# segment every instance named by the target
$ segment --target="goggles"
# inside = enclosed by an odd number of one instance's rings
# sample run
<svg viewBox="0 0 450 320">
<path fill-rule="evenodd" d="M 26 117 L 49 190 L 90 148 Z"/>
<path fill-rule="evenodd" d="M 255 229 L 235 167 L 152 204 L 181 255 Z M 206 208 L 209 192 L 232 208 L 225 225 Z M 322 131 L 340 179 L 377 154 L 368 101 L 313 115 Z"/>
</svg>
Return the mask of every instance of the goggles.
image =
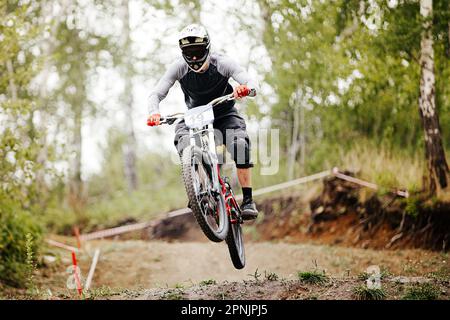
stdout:
<svg viewBox="0 0 450 320">
<path fill-rule="evenodd" d="M 205 45 L 192 45 L 182 48 L 182 53 L 187 60 L 192 62 L 199 61 L 203 60 L 207 55 L 208 51 Z"/>
</svg>

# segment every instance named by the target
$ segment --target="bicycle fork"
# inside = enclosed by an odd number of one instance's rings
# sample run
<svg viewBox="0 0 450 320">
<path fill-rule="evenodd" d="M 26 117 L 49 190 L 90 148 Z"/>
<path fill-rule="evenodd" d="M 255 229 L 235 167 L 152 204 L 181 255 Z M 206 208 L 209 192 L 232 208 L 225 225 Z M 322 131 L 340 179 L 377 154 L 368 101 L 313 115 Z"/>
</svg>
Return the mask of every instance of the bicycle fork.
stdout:
<svg viewBox="0 0 450 320">
<path fill-rule="evenodd" d="M 222 203 L 225 203 L 225 207 L 221 208 L 228 213 L 230 211 L 226 209 L 227 204 L 225 195 L 226 189 L 220 176 L 219 169 L 218 158 L 216 152 L 216 147 L 215 143 L 214 130 L 212 124 L 209 124 L 207 127 L 208 140 L 205 142 L 202 138 L 201 134 L 203 130 L 199 132 L 194 132 L 196 130 L 190 129 L 190 146 L 196 146 L 195 136 L 199 134 L 200 142 L 200 147 L 202 151 L 202 160 L 209 164 L 211 171 L 211 175 L 213 182 L 213 187 L 210 193 L 215 196 L 217 200 L 222 196 L 223 202 L 219 201 L 218 202 L 222 207 Z M 208 154 L 207 159 L 204 155 Z"/>
</svg>

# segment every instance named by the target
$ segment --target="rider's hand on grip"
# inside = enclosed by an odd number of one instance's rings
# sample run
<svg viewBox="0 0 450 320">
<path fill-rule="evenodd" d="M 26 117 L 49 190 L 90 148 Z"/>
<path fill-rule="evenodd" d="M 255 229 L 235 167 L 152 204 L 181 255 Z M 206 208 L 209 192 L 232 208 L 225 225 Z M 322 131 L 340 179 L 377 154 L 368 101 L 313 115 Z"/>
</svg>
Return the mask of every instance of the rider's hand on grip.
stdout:
<svg viewBox="0 0 450 320">
<path fill-rule="evenodd" d="M 147 125 L 150 126 L 156 126 L 160 124 L 160 120 L 161 116 L 160 114 L 151 114 L 147 120 Z"/>
<path fill-rule="evenodd" d="M 233 93 L 234 97 L 234 98 L 238 99 L 249 95 L 250 91 L 250 90 L 247 85 L 240 85 L 235 88 Z"/>
</svg>

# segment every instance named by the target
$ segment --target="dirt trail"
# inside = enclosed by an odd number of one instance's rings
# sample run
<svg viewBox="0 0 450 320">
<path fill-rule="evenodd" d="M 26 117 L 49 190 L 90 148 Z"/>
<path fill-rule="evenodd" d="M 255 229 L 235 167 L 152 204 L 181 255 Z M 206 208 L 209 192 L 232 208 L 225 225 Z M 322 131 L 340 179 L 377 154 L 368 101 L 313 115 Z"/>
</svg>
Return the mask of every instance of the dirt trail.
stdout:
<svg viewBox="0 0 450 320">
<path fill-rule="evenodd" d="M 250 279 L 257 269 L 259 273 L 272 272 L 282 277 L 290 279 L 296 278 L 297 272 L 318 268 L 333 276 L 357 275 L 363 272 L 371 265 L 378 265 L 393 274 L 412 275 L 422 275 L 428 272 L 438 271 L 449 266 L 446 255 L 418 250 L 382 251 L 304 244 L 268 243 L 248 243 L 246 247 L 247 265 L 243 270 L 237 270 L 232 266 L 225 244 L 205 243 L 192 242 L 188 243 L 144 242 L 139 241 L 111 242 L 102 241 L 98 243 L 102 250 L 102 256 L 99 263 L 96 283 L 130 288 L 143 286 L 149 288 L 168 285 L 187 284 L 197 283 L 207 279 L 213 279 L 217 281 L 237 281 Z"/>
<path fill-rule="evenodd" d="M 223 286 L 240 287 L 254 288 L 254 295 L 245 298 L 260 298 L 261 291 L 272 292 L 273 296 L 282 298 L 283 292 L 294 292 L 294 295 L 303 290 L 298 285 L 298 272 L 315 270 L 322 271 L 339 282 L 346 278 L 348 283 L 341 288 L 348 297 L 348 288 L 359 282 L 365 284 L 357 278 L 371 265 L 378 265 L 382 271 L 390 276 L 427 277 L 437 275 L 447 283 L 444 287 L 444 297 L 448 297 L 450 267 L 448 254 L 422 250 L 375 250 L 312 244 L 313 243 L 297 244 L 262 242 L 247 242 L 246 247 L 247 266 L 242 270 L 237 270 L 232 266 L 225 243 L 199 242 L 173 242 L 129 240 L 125 241 L 101 240 L 86 243 L 85 252 L 78 255 L 82 272 L 86 277 L 91 261 L 90 255 L 97 248 L 102 249 L 93 281 L 92 288 L 102 293 L 96 298 L 133 298 L 144 299 L 169 298 L 173 288 L 193 288 L 203 282 L 214 283 L 209 293 L 196 289 L 184 298 L 198 298 L 199 294 L 211 298 L 225 290 Z M 66 269 L 70 264 L 69 254 L 64 251 L 58 251 L 61 259 L 50 267 L 42 268 L 38 277 L 42 291 L 52 290 L 54 296 L 73 298 L 73 293 L 65 288 L 67 276 Z M 266 289 L 251 286 L 251 280 L 258 282 L 267 278 L 271 274 L 276 275 L 277 281 L 268 283 Z M 317 293 L 319 299 L 325 293 L 321 291 Z M 111 295 L 112 292 L 122 292 L 118 295 Z M 165 288 L 166 292 L 157 291 Z M 337 289 L 331 286 L 332 291 Z"/>
</svg>

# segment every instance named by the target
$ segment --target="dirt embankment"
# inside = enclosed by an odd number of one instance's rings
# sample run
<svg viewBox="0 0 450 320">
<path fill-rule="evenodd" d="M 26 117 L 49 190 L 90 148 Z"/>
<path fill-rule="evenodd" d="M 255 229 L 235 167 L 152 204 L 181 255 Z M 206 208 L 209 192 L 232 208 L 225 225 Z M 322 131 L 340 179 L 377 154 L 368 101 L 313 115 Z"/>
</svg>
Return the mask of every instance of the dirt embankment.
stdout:
<svg viewBox="0 0 450 320">
<path fill-rule="evenodd" d="M 356 185 L 336 178 L 328 178 L 323 181 L 322 193 L 314 198 L 306 198 L 300 194 L 296 194 L 269 198 L 258 202 L 260 217 L 254 222 L 246 222 L 246 231 L 251 234 L 250 241 L 283 241 L 293 243 L 298 243 L 311 241 L 322 244 L 336 244 L 377 249 L 422 248 L 426 249 L 448 251 L 450 238 L 450 204 L 446 203 L 425 204 L 413 199 L 406 200 L 390 194 L 380 196 Z M 191 214 L 165 219 L 147 234 L 148 238 L 155 239 L 193 241 L 201 241 L 205 239 Z"/>
</svg>

